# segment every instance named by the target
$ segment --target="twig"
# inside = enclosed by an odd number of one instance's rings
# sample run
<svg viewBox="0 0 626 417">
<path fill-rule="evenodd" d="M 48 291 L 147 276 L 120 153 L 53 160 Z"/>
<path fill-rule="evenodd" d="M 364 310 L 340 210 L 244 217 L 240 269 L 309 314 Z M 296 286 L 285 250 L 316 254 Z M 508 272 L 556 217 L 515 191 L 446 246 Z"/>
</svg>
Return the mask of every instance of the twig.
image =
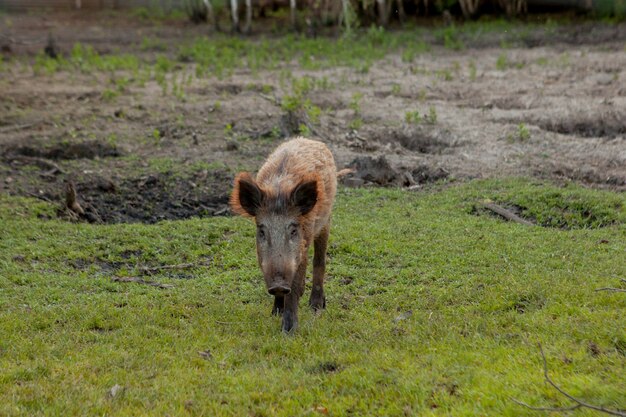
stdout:
<svg viewBox="0 0 626 417">
<path fill-rule="evenodd" d="M 172 288 L 175 286 L 168 284 L 164 284 L 156 282 L 146 281 L 140 278 L 136 277 L 114 277 L 113 276 L 112 281 L 117 282 L 131 282 L 148 285 L 164 289 Z"/>
<path fill-rule="evenodd" d="M 533 223 L 518 216 L 512 212 L 496 204 L 492 203 L 483 203 L 483 207 L 501 216 L 510 221 L 530 226 L 534 226 Z"/>
<path fill-rule="evenodd" d="M 16 39 L 8 35 L 2 34 L 0 34 L 0 38 L 2 38 L 9 42 L 9 43 L 17 45 L 29 45 L 36 44 L 44 42 L 47 38 L 42 37 L 29 40 L 24 39 L 22 40 Z"/>
<path fill-rule="evenodd" d="M 25 194 L 31 197 L 35 198 L 40 199 L 47 202 L 52 203 L 53 201 L 47 197 L 43 195 L 38 194 L 33 192 L 28 192 L 28 190 Z"/>
<path fill-rule="evenodd" d="M 57 172 L 63 174 L 64 172 L 58 165 L 51 161 L 44 158 L 18 155 L 14 155 L 9 157 L 10 160 L 15 161 L 20 161 L 29 164 L 35 164 L 41 168 L 49 170 L 49 174 Z"/>
<path fill-rule="evenodd" d="M 602 287 L 604 288 L 599 288 L 595 290 L 596 292 L 601 291 L 620 292 L 626 292 L 626 289 L 621 288 L 607 287 Z M 620 278 L 620 282 L 626 284 L 626 279 L 622 278 L 621 280 Z"/>
<path fill-rule="evenodd" d="M 19 130 L 26 129 L 33 126 L 37 125 L 39 122 L 34 122 L 36 123 L 31 123 L 19 125 L 11 125 L 0 128 L 0 133 L 5 133 L 10 132 L 14 130 Z"/>
<path fill-rule="evenodd" d="M 569 407 L 560 408 L 546 407 L 538 407 L 532 406 L 528 404 L 518 400 L 514 398 L 510 398 L 512 401 L 518 404 L 533 410 L 540 411 L 548 411 L 557 412 L 570 411 L 575 410 L 582 407 L 579 403 L 573 406 Z"/>
<path fill-rule="evenodd" d="M 554 382 L 551 379 L 548 374 L 548 367 L 547 362 L 541 343 L 538 343 L 543 362 L 544 376 L 545 381 L 558 391 L 560 393 L 572 401 L 576 403 L 576 405 L 566 408 L 533 407 L 513 398 L 510 398 L 516 403 L 535 410 L 548 411 L 568 411 L 580 408 L 587 408 L 607 414 L 622 417 L 626 417 L 626 412 L 623 412 L 616 410 L 609 409 L 584 402 L 567 393 Z"/>
<path fill-rule="evenodd" d="M 152 275 L 157 273 L 163 270 L 186 269 L 191 268 L 198 266 L 209 266 L 210 260 L 206 261 L 197 263 L 187 263 L 171 265 L 165 265 L 150 267 L 140 267 L 139 270 L 142 274 L 148 275 Z"/>
<path fill-rule="evenodd" d="M 273 104 L 279 106 L 280 106 L 281 103 L 279 99 L 275 97 L 270 96 L 262 93 L 259 93 L 259 96 L 269 101 Z"/>
<path fill-rule="evenodd" d="M 626 292 L 626 289 L 618 288 L 606 287 L 601 288 L 595 289 L 596 292 L 601 291 L 620 292 Z"/>
</svg>

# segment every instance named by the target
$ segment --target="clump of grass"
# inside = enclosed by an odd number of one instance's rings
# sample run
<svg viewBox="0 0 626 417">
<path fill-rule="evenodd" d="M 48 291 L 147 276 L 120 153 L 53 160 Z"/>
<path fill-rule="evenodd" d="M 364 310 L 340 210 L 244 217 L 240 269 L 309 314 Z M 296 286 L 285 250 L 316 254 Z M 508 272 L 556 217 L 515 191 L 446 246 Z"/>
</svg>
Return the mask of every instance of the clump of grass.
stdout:
<svg viewBox="0 0 626 417">
<path fill-rule="evenodd" d="M 120 92 L 119 90 L 116 90 L 108 88 L 102 92 L 102 99 L 106 101 L 112 101 L 119 96 Z"/>
<path fill-rule="evenodd" d="M 477 70 L 475 62 L 473 60 L 468 63 L 470 81 L 475 81 L 477 77 Z"/>
<path fill-rule="evenodd" d="M 505 53 L 501 53 L 498 57 L 496 63 L 496 69 L 502 71 L 508 68 L 509 64 L 507 55 Z"/>
<path fill-rule="evenodd" d="M 531 138 L 530 137 L 530 133 L 527 127 L 524 123 L 520 123 L 517 128 L 517 134 L 520 141 L 526 141 Z"/>
<path fill-rule="evenodd" d="M 453 50 L 462 50 L 465 46 L 462 41 L 460 37 L 460 33 L 458 29 L 455 25 L 450 25 L 450 26 L 440 29 L 435 32 L 435 36 L 442 41 L 445 48 Z"/>
<path fill-rule="evenodd" d="M 294 114 L 300 113 L 313 123 L 319 122 L 319 118 L 321 115 L 321 109 L 312 103 L 306 95 L 316 87 L 316 83 L 312 77 L 304 77 L 302 78 L 293 78 L 290 94 L 284 96 L 281 103 L 281 106 L 284 111 Z"/>
<path fill-rule="evenodd" d="M 436 108 L 434 106 L 430 106 L 427 114 L 421 115 L 418 110 L 410 111 L 405 112 L 405 122 L 408 124 L 412 124 L 416 125 L 422 123 L 432 124 L 433 125 L 437 123 L 438 119 Z"/>
<path fill-rule="evenodd" d="M 408 124 L 420 124 L 422 120 L 422 118 L 418 110 L 413 110 L 415 111 L 407 111 L 405 114 L 405 122 Z"/>
<path fill-rule="evenodd" d="M 141 42 L 140 49 L 144 51 L 156 51 L 163 52 L 167 50 L 167 44 L 161 40 L 157 38 L 147 37 L 143 37 Z"/>
<path fill-rule="evenodd" d="M 434 106 L 430 106 L 428 115 L 426 119 L 429 124 L 436 124 L 438 119 L 438 117 L 436 109 Z"/>
</svg>

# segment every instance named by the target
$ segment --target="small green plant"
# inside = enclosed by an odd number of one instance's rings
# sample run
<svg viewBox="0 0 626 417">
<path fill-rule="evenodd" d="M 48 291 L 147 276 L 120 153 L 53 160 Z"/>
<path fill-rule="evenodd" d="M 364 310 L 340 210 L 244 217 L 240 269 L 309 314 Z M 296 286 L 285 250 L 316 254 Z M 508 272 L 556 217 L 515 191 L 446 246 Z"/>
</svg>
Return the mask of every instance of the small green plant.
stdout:
<svg viewBox="0 0 626 417">
<path fill-rule="evenodd" d="M 422 119 L 420 114 L 418 110 L 413 110 L 415 111 L 407 111 L 405 114 L 405 122 L 408 124 L 420 124 Z"/>
<path fill-rule="evenodd" d="M 436 72 L 439 77 L 445 81 L 451 81 L 453 80 L 453 76 L 451 71 L 448 69 L 441 69 L 443 70 L 439 70 Z"/>
<path fill-rule="evenodd" d="M 360 114 L 361 109 L 360 104 L 360 102 L 363 96 L 363 94 L 359 92 L 355 92 L 352 96 L 351 100 L 349 104 L 349 108 L 353 110 L 356 115 Z"/>
<path fill-rule="evenodd" d="M 115 99 L 121 93 L 117 90 L 111 89 L 108 88 L 103 91 L 101 96 L 104 101 L 111 101 Z"/>
<path fill-rule="evenodd" d="M 472 60 L 471 60 L 468 65 L 469 67 L 469 76 L 471 81 L 475 81 L 477 76 L 477 70 L 475 62 Z"/>
<path fill-rule="evenodd" d="M 509 65 L 507 56 L 505 53 L 501 53 L 498 57 L 496 63 L 496 69 L 500 70 L 501 71 L 506 70 Z"/>
<path fill-rule="evenodd" d="M 129 85 L 130 81 L 127 77 L 120 77 L 112 79 L 112 83 L 116 86 L 117 91 L 121 93 L 126 91 L 127 86 Z"/>
<path fill-rule="evenodd" d="M 162 136 L 161 135 L 161 131 L 157 128 L 155 128 L 152 132 L 152 137 L 157 145 L 160 141 Z"/>
<path fill-rule="evenodd" d="M 451 25 L 439 31 L 439 36 L 443 41 L 444 47 L 448 49 L 455 50 L 461 50 L 465 47 L 463 43 L 459 36 L 459 31 L 455 25 Z"/>
<path fill-rule="evenodd" d="M 363 124 L 363 120 L 359 117 L 358 117 L 354 119 L 349 123 L 349 128 L 353 130 L 357 130 L 361 128 Z"/>
<path fill-rule="evenodd" d="M 311 132 L 310 128 L 305 124 L 303 123 L 301 123 L 298 128 L 299 133 L 304 136 L 310 136 Z"/>
<path fill-rule="evenodd" d="M 224 128 L 223 130 L 224 136 L 229 137 L 235 136 L 234 135 L 233 127 L 231 123 L 227 123 Z"/>
<path fill-rule="evenodd" d="M 517 128 L 517 134 L 520 141 L 526 141 L 531 138 L 530 137 L 530 133 L 527 127 L 524 123 L 520 123 Z"/>
<path fill-rule="evenodd" d="M 144 51 L 160 51 L 162 52 L 167 50 L 167 46 L 166 43 L 159 39 L 155 38 L 144 37 L 141 42 L 140 49 Z"/>
<path fill-rule="evenodd" d="M 430 106 L 428 116 L 426 117 L 427 123 L 432 124 L 436 124 L 438 119 L 438 117 L 436 109 L 434 106 Z"/>
<path fill-rule="evenodd" d="M 171 71 L 174 67 L 174 63 L 169 59 L 165 56 L 161 55 L 159 55 L 156 60 L 155 67 L 155 71 L 166 73 Z"/>
<path fill-rule="evenodd" d="M 394 95 L 399 95 L 401 92 L 401 88 L 400 84 L 396 83 L 395 82 L 392 86 L 391 90 L 391 94 Z"/>
<path fill-rule="evenodd" d="M 33 68 L 35 74 L 39 74 L 43 73 L 49 75 L 53 74 L 60 70 L 62 66 L 65 62 L 63 58 L 58 59 L 54 59 L 41 52 L 36 56 L 35 61 Z"/>
</svg>

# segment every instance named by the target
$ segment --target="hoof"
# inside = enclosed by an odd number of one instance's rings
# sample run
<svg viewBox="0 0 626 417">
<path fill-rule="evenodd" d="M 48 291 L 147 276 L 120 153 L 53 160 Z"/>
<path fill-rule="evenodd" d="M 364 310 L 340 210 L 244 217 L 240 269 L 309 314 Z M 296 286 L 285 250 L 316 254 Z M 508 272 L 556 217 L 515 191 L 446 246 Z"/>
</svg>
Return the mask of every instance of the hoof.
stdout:
<svg viewBox="0 0 626 417">
<path fill-rule="evenodd" d="M 326 308 L 326 300 L 324 295 L 320 295 L 314 296 L 312 295 L 309 301 L 309 304 L 311 308 L 315 311 L 319 311 Z"/>
</svg>

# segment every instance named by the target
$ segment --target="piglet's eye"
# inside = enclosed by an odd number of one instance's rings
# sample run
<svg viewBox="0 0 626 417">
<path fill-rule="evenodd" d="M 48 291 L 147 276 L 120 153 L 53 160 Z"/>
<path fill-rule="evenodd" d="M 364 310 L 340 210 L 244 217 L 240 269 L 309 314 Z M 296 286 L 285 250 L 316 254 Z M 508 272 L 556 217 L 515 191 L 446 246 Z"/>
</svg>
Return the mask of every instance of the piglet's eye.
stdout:
<svg viewBox="0 0 626 417">
<path fill-rule="evenodd" d="M 266 232 L 262 229 L 260 228 L 258 229 L 257 230 L 257 234 L 258 238 L 264 240 L 266 236 L 265 233 Z"/>
<path fill-rule="evenodd" d="M 298 229 L 297 225 L 291 225 L 290 228 L 290 236 L 293 238 L 297 237 L 298 233 Z"/>
</svg>

